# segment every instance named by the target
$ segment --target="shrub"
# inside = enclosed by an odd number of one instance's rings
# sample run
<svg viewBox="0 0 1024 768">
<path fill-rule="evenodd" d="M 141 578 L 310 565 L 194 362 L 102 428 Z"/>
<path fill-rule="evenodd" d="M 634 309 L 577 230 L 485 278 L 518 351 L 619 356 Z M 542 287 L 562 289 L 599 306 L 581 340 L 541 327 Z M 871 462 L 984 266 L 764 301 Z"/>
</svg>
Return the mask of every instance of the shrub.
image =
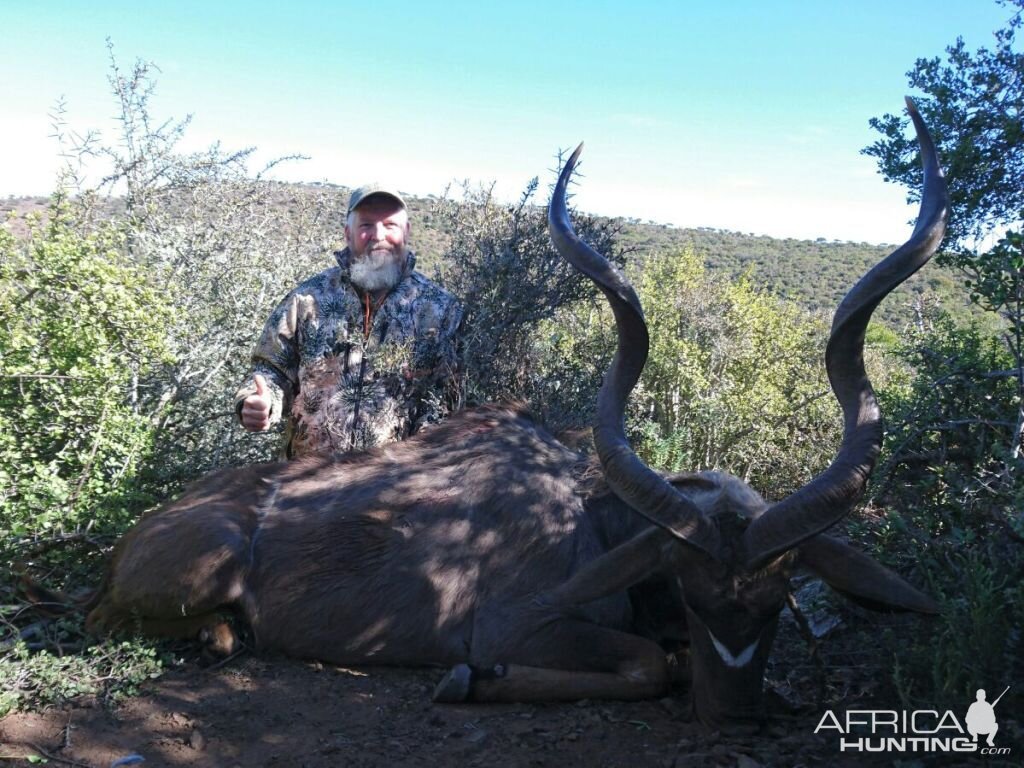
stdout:
<svg viewBox="0 0 1024 768">
<path fill-rule="evenodd" d="M 125 256 L 123 229 L 111 223 L 85 235 L 73 229 L 64 200 L 58 196 L 52 203 L 48 223 L 34 225 L 27 240 L 19 242 L 0 229 L 0 313 L 6 320 L 0 327 L 0 525 L 0 540 L 5 549 L 27 537 L 94 530 L 117 531 L 138 507 L 136 476 L 152 449 L 155 423 L 140 407 L 144 378 L 159 366 L 172 363 L 164 338 L 169 316 L 168 305 L 149 282 L 147 274 Z"/>
</svg>

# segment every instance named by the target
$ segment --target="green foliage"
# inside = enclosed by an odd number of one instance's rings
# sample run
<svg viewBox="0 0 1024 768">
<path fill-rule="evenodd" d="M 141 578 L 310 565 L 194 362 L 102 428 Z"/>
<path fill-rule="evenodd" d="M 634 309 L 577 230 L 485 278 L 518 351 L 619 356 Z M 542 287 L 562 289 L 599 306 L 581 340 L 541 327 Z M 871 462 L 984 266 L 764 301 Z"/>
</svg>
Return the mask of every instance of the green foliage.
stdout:
<svg viewBox="0 0 1024 768">
<path fill-rule="evenodd" d="M 1018 586 L 1024 581 L 1024 478 L 1024 242 L 1017 231 L 1024 215 L 1024 135 L 1019 114 L 1024 103 L 1024 56 L 1014 50 L 1024 2 L 1011 0 L 1016 10 L 1007 27 L 996 32 L 994 48 L 968 52 L 961 39 L 946 49 L 946 58 L 919 59 L 908 74 L 911 86 L 925 95 L 914 98 L 935 139 L 950 187 L 951 219 L 945 250 L 937 259 L 962 271 L 972 302 L 990 315 L 987 323 L 957 323 L 944 316 L 926 317 L 900 350 L 915 375 L 903 390 L 884 393 L 891 425 L 874 492 L 875 501 L 888 507 L 891 513 L 874 531 L 883 558 L 915 566 L 944 601 L 944 611 L 926 644 L 896 649 L 896 683 L 905 699 L 934 706 L 964 702 L 979 685 L 988 688 L 1020 677 L 1024 647 L 1020 628 L 1024 622 L 1024 596 Z M 876 158 L 884 176 L 908 186 L 912 200 L 918 197 L 921 180 L 915 141 L 904 135 L 906 119 L 887 114 L 871 123 L 883 136 L 864 152 Z M 991 235 L 1002 229 L 1006 234 L 990 248 Z M 1003 703 L 1003 711 L 1013 711 L 1014 703 Z M 1019 691 L 1009 697 L 1020 707 Z"/>
<path fill-rule="evenodd" d="M 24 643 L 16 643 L 6 655 L 0 658 L 0 717 L 15 709 L 60 704 L 80 695 L 96 695 L 110 702 L 137 693 L 140 685 L 161 675 L 164 665 L 155 647 L 140 641 L 124 640 L 91 647 L 82 654 L 55 655 L 48 653 L 32 653 Z"/>
<path fill-rule="evenodd" d="M 951 220 L 947 243 L 952 247 L 962 246 L 1010 222 L 1019 221 L 1024 207 L 1024 153 L 1020 152 L 1024 130 L 1020 117 L 1024 103 L 1024 55 L 1015 50 L 1016 34 L 1022 21 L 1019 9 L 1004 29 L 995 31 L 995 47 L 969 52 L 961 38 L 945 50 L 945 61 L 940 57 L 918 59 L 907 74 L 910 87 L 923 94 L 914 99 L 935 140 L 938 153 L 947 172 L 951 201 Z M 876 159 L 884 176 L 908 186 L 910 199 L 918 200 L 922 175 L 917 159 L 917 141 L 905 135 L 907 117 L 889 114 L 871 120 L 871 124 L 883 137 L 863 151 Z M 1021 0 L 1013 0 L 1012 5 L 1023 7 Z"/>
<path fill-rule="evenodd" d="M 974 690 L 1019 678 L 1023 671 L 1024 581 L 1024 532 L 1019 511 L 1024 500 L 1024 482 L 1012 465 L 1015 423 L 1011 409 L 1017 388 L 1011 356 L 999 340 L 981 331 L 977 325 L 958 326 L 941 314 L 925 329 L 909 334 L 897 351 L 916 374 L 907 386 L 882 392 L 890 427 L 872 493 L 874 502 L 889 511 L 872 529 L 874 545 L 882 558 L 904 573 L 914 573 L 942 603 L 942 613 L 927 630 L 927 640 L 906 645 L 905 640 L 889 639 L 896 662 L 894 680 L 906 705 L 957 706 L 973 697 Z M 1012 711 L 1020 692 L 1008 697 L 1006 711 Z"/>
<path fill-rule="evenodd" d="M 882 503 L 900 510 L 900 519 L 908 520 L 930 536 L 949 536 L 961 544 L 977 538 L 994 519 L 1008 525 L 1018 524 L 1013 502 L 1024 490 L 1024 483 L 1018 473 L 1006 471 L 1014 440 L 1014 422 L 1007 406 L 1014 400 L 1017 387 L 1010 355 L 997 339 L 980 332 L 976 324 L 960 328 L 940 314 L 929 331 L 910 333 L 899 352 L 916 373 L 911 386 L 901 392 L 887 391 L 883 402 L 889 415 L 885 449 L 877 476 L 874 495 Z"/>
<path fill-rule="evenodd" d="M 644 308 L 651 339 L 650 358 L 630 402 L 627 423 L 638 453 L 651 465 L 667 471 L 721 469 L 735 473 L 772 496 L 784 496 L 829 464 L 838 444 L 842 422 L 824 373 L 823 359 L 828 330 L 824 320 L 756 288 L 746 279 L 732 281 L 709 272 L 691 250 L 669 254 L 656 254 L 630 264 L 628 271 Z M 538 374 L 546 382 L 549 410 L 574 413 L 576 427 L 592 423 L 595 394 L 614 347 L 613 320 L 603 301 L 568 306 L 540 328 Z"/>
<path fill-rule="evenodd" d="M 996 31 L 994 49 L 983 48 L 971 55 L 960 40 L 946 49 L 946 58 L 918 59 L 908 75 L 911 87 L 924 93 L 915 100 L 935 139 L 940 158 L 946 168 L 951 202 L 950 224 L 940 262 L 958 268 L 965 276 L 970 298 L 978 306 L 1002 319 L 998 327 L 1010 329 L 1003 339 L 1019 369 L 1024 361 L 1024 241 L 1013 228 L 1024 217 L 1024 127 L 1019 118 L 1024 102 L 1024 55 L 1014 51 L 1024 1 L 1011 1 L 1018 9 L 1005 28 Z M 917 142 L 904 134 L 908 118 L 888 114 L 870 122 L 883 137 L 863 151 L 876 158 L 883 176 L 908 186 L 912 200 L 920 196 L 922 174 L 917 161 Z M 1017 424 L 1014 453 L 1019 455 L 1024 435 L 1024 378 L 1019 377 L 1017 390 L 1010 399 Z M 986 247 L 983 239 L 1007 227 L 1011 227 L 994 247 Z M 1019 461 L 1015 471 L 1024 470 Z"/>
<path fill-rule="evenodd" d="M 681 229 L 629 221 L 623 225 L 619 240 L 624 248 L 646 253 L 669 253 L 692 250 L 711 272 L 736 279 L 746 276 L 760 288 L 812 311 L 832 312 L 851 285 L 892 250 L 892 246 L 819 240 L 780 239 L 711 228 Z M 932 265 L 900 286 L 877 310 L 875 320 L 897 329 L 915 319 L 915 307 L 925 296 L 934 295 L 950 311 L 966 315 L 968 303 L 962 280 L 955 271 L 939 269 Z"/>
<path fill-rule="evenodd" d="M 71 158 L 64 182 L 73 193 L 74 215 L 80 229 L 88 230 L 94 221 L 111 220 L 121 229 L 127 261 L 148 273 L 170 310 L 162 338 L 171 354 L 164 365 L 149 369 L 140 381 L 137 409 L 155 424 L 154 450 L 159 460 L 146 465 L 142 482 L 161 496 L 171 494 L 199 474 L 221 466 L 264 460 L 277 453 L 277 435 L 250 435 L 239 428 L 233 409 L 233 394 L 249 374 L 251 349 L 271 310 L 301 278 L 333 265 L 329 250 L 336 245 L 343 225 L 344 189 L 319 186 L 297 190 L 264 178 L 276 164 L 296 158 L 276 158 L 255 175 L 247 166 L 253 150 L 226 151 L 218 143 L 196 152 L 181 149 L 190 120 L 158 119 L 153 102 L 157 85 L 152 64 L 137 60 L 129 70 L 121 70 L 111 48 L 109 81 L 118 117 L 119 135 L 104 137 L 95 132 L 65 130 L 63 110 L 59 110 L 56 132 L 63 154 Z M 97 190 L 82 185 L 80 169 L 88 169 L 98 156 L 104 161 L 106 177 Z"/>
<path fill-rule="evenodd" d="M 535 338 L 536 367 L 533 372 L 532 387 L 536 394 L 531 406 L 549 427 L 556 432 L 584 430 L 595 422 L 596 396 L 611 359 L 615 343 L 614 322 L 604 297 L 594 297 L 561 308 L 550 318 L 539 325 Z"/>
<path fill-rule="evenodd" d="M 747 278 L 732 282 L 710 276 L 692 253 L 649 257 L 635 281 L 650 329 L 652 354 L 641 383 L 645 417 L 642 447 L 654 464 L 671 470 L 726 469 L 773 494 L 787 494 L 827 464 L 836 449 L 841 419 L 824 375 L 823 360 L 828 331 L 823 321 L 754 288 Z"/>
<path fill-rule="evenodd" d="M 525 399 L 542 408 L 544 385 L 538 390 L 535 372 L 535 339 L 540 323 L 551 319 L 560 308 L 595 294 L 596 289 L 557 254 L 547 232 L 546 207 L 532 204 L 538 182 L 534 178 L 514 206 L 496 202 L 490 189 L 464 187 L 460 201 L 447 197 L 439 200 L 432 213 L 451 238 L 440 272 L 440 281 L 463 301 L 465 311 L 462 335 L 465 403 L 474 404 L 510 398 Z M 579 236 L 603 253 L 611 253 L 613 260 L 622 260 L 615 253 L 615 224 L 585 216 L 573 217 Z"/>
<path fill-rule="evenodd" d="M 977 688 L 983 687 L 997 695 L 1003 684 L 1020 679 L 1024 671 L 1024 557 L 1018 548 L 998 540 L 965 548 L 939 545 L 920 558 L 920 573 L 942 606 L 941 615 L 929 621 L 926 636 L 908 646 L 893 636 L 887 637 L 894 659 L 894 682 L 906 708 L 958 708 L 972 699 Z M 1011 689 L 1001 704 L 1001 711 L 1008 713 L 1019 712 L 1024 698 L 1019 690 Z"/>
<path fill-rule="evenodd" d="M 19 242 L 0 230 L 0 313 L 6 320 L 0 328 L 0 523 L 0 539 L 8 546 L 15 538 L 123 525 L 131 505 L 136 473 L 152 447 L 153 423 L 138 409 L 140 380 L 161 364 L 171 362 L 163 338 L 169 316 L 165 301 L 148 281 L 148 276 L 124 255 L 124 231 L 110 224 L 86 235 L 75 230 L 63 199 L 55 197 L 47 225 L 34 225 L 27 240 Z"/>
</svg>

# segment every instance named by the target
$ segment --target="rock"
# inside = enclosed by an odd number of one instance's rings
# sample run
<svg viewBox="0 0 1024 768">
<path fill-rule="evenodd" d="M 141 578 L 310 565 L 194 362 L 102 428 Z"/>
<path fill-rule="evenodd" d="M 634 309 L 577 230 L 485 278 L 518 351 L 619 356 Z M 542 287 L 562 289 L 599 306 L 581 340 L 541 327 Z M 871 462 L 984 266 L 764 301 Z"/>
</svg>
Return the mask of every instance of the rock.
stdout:
<svg viewBox="0 0 1024 768">
<path fill-rule="evenodd" d="M 753 722 L 738 722 L 730 725 L 729 732 L 730 738 L 735 741 L 736 739 L 754 736 L 760 732 L 761 728 L 760 724 Z"/>
<path fill-rule="evenodd" d="M 517 736 L 522 736 L 533 732 L 537 727 L 534 723 L 528 722 L 512 722 L 507 725 L 505 729 L 507 733 Z"/>
<path fill-rule="evenodd" d="M 822 582 L 814 580 L 802 586 L 794 593 L 794 597 L 801 612 L 806 619 L 810 630 L 816 640 L 821 640 L 843 623 L 842 619 L 832 607 L 827 591 Z M 784 613 L 791 622 L 796 623 L 795 619 L 789 610 Z"/>
<path fill-rule="evenodd" d="M 746 755 L 740 754 L 737 761 L 736 768 L 764 768 L 761 763 Z"/>
<path fill-rule="evenodd" d="M 206 738 L 200 730 L 194 729 L 191 734 L 188 743 L 191 748 L 198 751 L 201 751 L 205 749 L 207 742 Z"/>
<path fill-rule="evenodd" d="M 694 753 L 682 754 L 676 756 L 675 763 L 675 768 L 703 768 L 703 766 L 709 765 L 708 761 L 709 757 L 708 753 L 704 752 L 698 752 Z M 714 766 L 717 763 L 709 763 Z"/>
<path fill-rule="evenodd" d="M 678 699 L 673 697 L 665 697 L 658 700 L 658 704 L 671 716 L 675 719 L 688 719 L 689 711 L 689 707 Z"/>
</svg>

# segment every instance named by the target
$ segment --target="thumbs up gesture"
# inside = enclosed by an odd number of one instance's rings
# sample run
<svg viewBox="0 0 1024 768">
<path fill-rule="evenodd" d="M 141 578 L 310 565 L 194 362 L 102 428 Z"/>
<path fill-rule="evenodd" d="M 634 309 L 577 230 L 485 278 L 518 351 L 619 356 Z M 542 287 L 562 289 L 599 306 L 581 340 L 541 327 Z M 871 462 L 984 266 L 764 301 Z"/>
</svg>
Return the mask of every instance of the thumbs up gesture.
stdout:
<svg viewBox="0 0 1024 768">
<path fill-rule="evenodd" d="M 241 421 L 244 428 L 249 431 L 266 431 L 270 425 L 271 400 L 266 381 L 262 375 L 256 374 L 255 379 L 256 391 L 244 399 L 241 414 Z"/>
</svg>

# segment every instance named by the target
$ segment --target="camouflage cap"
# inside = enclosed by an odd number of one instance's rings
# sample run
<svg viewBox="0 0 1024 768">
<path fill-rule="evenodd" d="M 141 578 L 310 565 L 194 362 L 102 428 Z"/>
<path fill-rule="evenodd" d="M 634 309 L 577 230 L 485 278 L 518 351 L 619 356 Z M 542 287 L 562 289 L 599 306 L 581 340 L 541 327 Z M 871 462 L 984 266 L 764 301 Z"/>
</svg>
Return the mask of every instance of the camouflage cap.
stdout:
<svg viewBox="0 0 1024 768">
<path fill-rule="evenodd" d="M 369 183 L 353 191 L 349 201 L 347 214 L 349 214 L 370 197 L 379 196 L 386 196 L 392 198 L 397 201 L 402 208 L 407 208 L 406 204 L 401 195 L 387 187 L 377 183 Z"/>
</svg>

